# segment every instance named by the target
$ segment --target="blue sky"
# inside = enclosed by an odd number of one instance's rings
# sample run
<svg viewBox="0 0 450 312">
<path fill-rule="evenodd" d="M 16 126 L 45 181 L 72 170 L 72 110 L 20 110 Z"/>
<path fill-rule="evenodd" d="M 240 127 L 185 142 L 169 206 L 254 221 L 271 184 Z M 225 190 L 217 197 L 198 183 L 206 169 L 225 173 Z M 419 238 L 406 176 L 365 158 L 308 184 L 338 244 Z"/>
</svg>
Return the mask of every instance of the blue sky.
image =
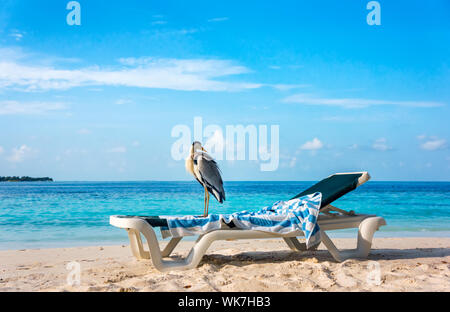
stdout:
<svg viewBox="0 0 450 312">
<path fill-rule="evenodd" d="M 334 172 L 367 170 L 375 180 L 450 180 L 450 3 L 446 1 L 381 1 L 381 25 L 369 26 L 366 21 L 368 1 L 117 1 L 81 0 L 81 26 L 69 26 L 66 22 L 68 1 L 0 1 L 0 175 L 51 176 L 58 180 L 189 180 L 182 161 L 175 161 L 171 156 L 171 147 L 177 138 L 170 137 L 173 127 L 180 124 L 193 127 L 194 116 L 201 116 L 204 124 L 229 125 L 280 125 L 280 162 L 277 171 L 260 171 L 258 161 L 219 161 L 225 180 L 317 180 Z"/>
</svg>

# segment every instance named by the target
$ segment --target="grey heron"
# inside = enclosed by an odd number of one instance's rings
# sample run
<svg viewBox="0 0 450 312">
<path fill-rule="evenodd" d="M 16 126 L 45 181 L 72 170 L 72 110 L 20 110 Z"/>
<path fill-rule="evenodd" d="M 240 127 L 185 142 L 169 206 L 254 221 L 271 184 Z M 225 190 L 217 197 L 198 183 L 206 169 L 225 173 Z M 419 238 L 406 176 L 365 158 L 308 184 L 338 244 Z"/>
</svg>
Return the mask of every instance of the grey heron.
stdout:
<svg viewBox="0 0 450 312">
<path fill-rule="evenodd" d="M 193 175 L 196 179 L 203 187 L 205 192 L 204 205 L 204 212 L 203 216 L 208 216 L 209 204 L 209 192 L 216 198 L 219 203 L 223 203 L 225 199 L 225 193 L 219 167 L 216 162 L 206 151 L 202 146 L 200 142 L 196 141 L 191 145 L 190 154 L 185 162 L 186 170 Z"/>
</svg>

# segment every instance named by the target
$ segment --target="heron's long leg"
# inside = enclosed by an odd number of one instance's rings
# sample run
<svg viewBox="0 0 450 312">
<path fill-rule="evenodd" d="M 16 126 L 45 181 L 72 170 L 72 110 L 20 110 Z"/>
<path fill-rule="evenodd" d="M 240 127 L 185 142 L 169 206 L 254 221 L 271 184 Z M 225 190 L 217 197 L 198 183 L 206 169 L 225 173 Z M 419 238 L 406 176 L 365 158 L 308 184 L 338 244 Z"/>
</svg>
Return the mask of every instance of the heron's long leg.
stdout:
<svg viewBox="0 0 450 312">
<path fill-rule="evenodd" d="M 204 200 L 204 211 L 203 216 L 207 216 L 206 212 L 207 202 L 207 198 L 208 192 L 206 187 L 204 186 L 205 195 Z"/>
<path fill-rule="evenodd" d="M 209 203 L 210 195 L 208 191 L 207 194 L 207 204 L 206 208 L 207 206 L 206 211 L 206 216 L 208 216 L 209 212 Z"/>
</svg>

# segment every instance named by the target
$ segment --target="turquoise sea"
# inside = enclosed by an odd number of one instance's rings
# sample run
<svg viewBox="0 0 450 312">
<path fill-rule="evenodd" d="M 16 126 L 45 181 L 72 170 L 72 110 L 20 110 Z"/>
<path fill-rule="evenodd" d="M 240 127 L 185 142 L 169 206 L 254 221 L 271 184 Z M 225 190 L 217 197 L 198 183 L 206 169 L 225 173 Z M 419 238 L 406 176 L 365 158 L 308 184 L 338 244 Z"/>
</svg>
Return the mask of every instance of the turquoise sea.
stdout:
<svg viewBox="0 0 450 312">
<path fill-rule="evenodd" d="M 128 243 L 126 231 L 109 226 L 109 216 L 116 214 L 157 215 L 166 214 L 201 214 L 203 210 L 203 188 L 196 182 L 155 182 L 86 182 L 0 183 L 0 249 L 17 249 L 119 244 Z M 376 182 L 370 181 L 333 203 L 336 207 L 354 210 L 358 213 L 368 213 L 383 216 L 389 224 L 376 233 L 376 237 L 443 237 L 450 237 L 450 182 Z M 225 187 L 227 201 L 221 206 L 211 196 L 210 213 L 230 213 L 243 210 L 257 210 L 276 201 L 290 198 L 315 182 L 226 182 Z M 354 234 L 355 230 L 342 230 L 330 235 L 336 237 L 346 237 Z"/>
</svg>

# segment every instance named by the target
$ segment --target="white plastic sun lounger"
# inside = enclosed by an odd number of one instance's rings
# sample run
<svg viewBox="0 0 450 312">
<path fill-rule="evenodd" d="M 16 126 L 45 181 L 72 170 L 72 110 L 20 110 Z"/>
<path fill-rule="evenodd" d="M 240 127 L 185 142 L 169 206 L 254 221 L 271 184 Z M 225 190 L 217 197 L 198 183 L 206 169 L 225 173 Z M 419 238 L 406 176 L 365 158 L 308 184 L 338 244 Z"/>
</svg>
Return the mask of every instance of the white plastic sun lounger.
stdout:
<svg viewBox="0 0 450 312">
<path fill-rule="evenodd" d="M 295 198 L 317 192 L 322 192 L 321 213 L 318 219 L 320 230 L 321 241 L 336 261 L 341 262 L 350 258 L 366 258 L 370 252 L 373 236 L 380 226 L 386 225 L 385 219 L 376 215 L 356 214 L 352 211 L 347 211 L 334 207 L 330 203 L 369 180 L 371 176 L 366 172 L 356 172 L 352 173 L 339 173 L 332 175 L 316 184 L 294 197 Z M 110 217 L 110 225 L 127 230 L 133 255 L 139 259 L 151 259 L 155 268 L 160 271 L 185 270 L 197 267 L 208 248 L 215 240 L 244 239 L 283 238 L 291 250 L 298 251 L 306 251 L 306 243 L 300 243 L 297 238 L 305 235 L 302 231 L 293 232 L 288 234 L 281 234 L 250 230 L 244 230 L 233 228 L 216 230 L 200 235 L 186 258 L 180 260 L 162 259 L 169 257 L 176 246 L 181 241 L 182 237 L 172 238 L 162 251 L 156 236 L 154 227 L 167 227 L 167 220 L 158 217 L 140 216 L 122 216 L 116 215 Z M 357 248 L 353 250 L 340 251 L 325 232 L 327 231 L 351 228 L 358 228 Z M 146 238 L 148 250 L 144 249 L 141 234 Z"/>
</svg>

